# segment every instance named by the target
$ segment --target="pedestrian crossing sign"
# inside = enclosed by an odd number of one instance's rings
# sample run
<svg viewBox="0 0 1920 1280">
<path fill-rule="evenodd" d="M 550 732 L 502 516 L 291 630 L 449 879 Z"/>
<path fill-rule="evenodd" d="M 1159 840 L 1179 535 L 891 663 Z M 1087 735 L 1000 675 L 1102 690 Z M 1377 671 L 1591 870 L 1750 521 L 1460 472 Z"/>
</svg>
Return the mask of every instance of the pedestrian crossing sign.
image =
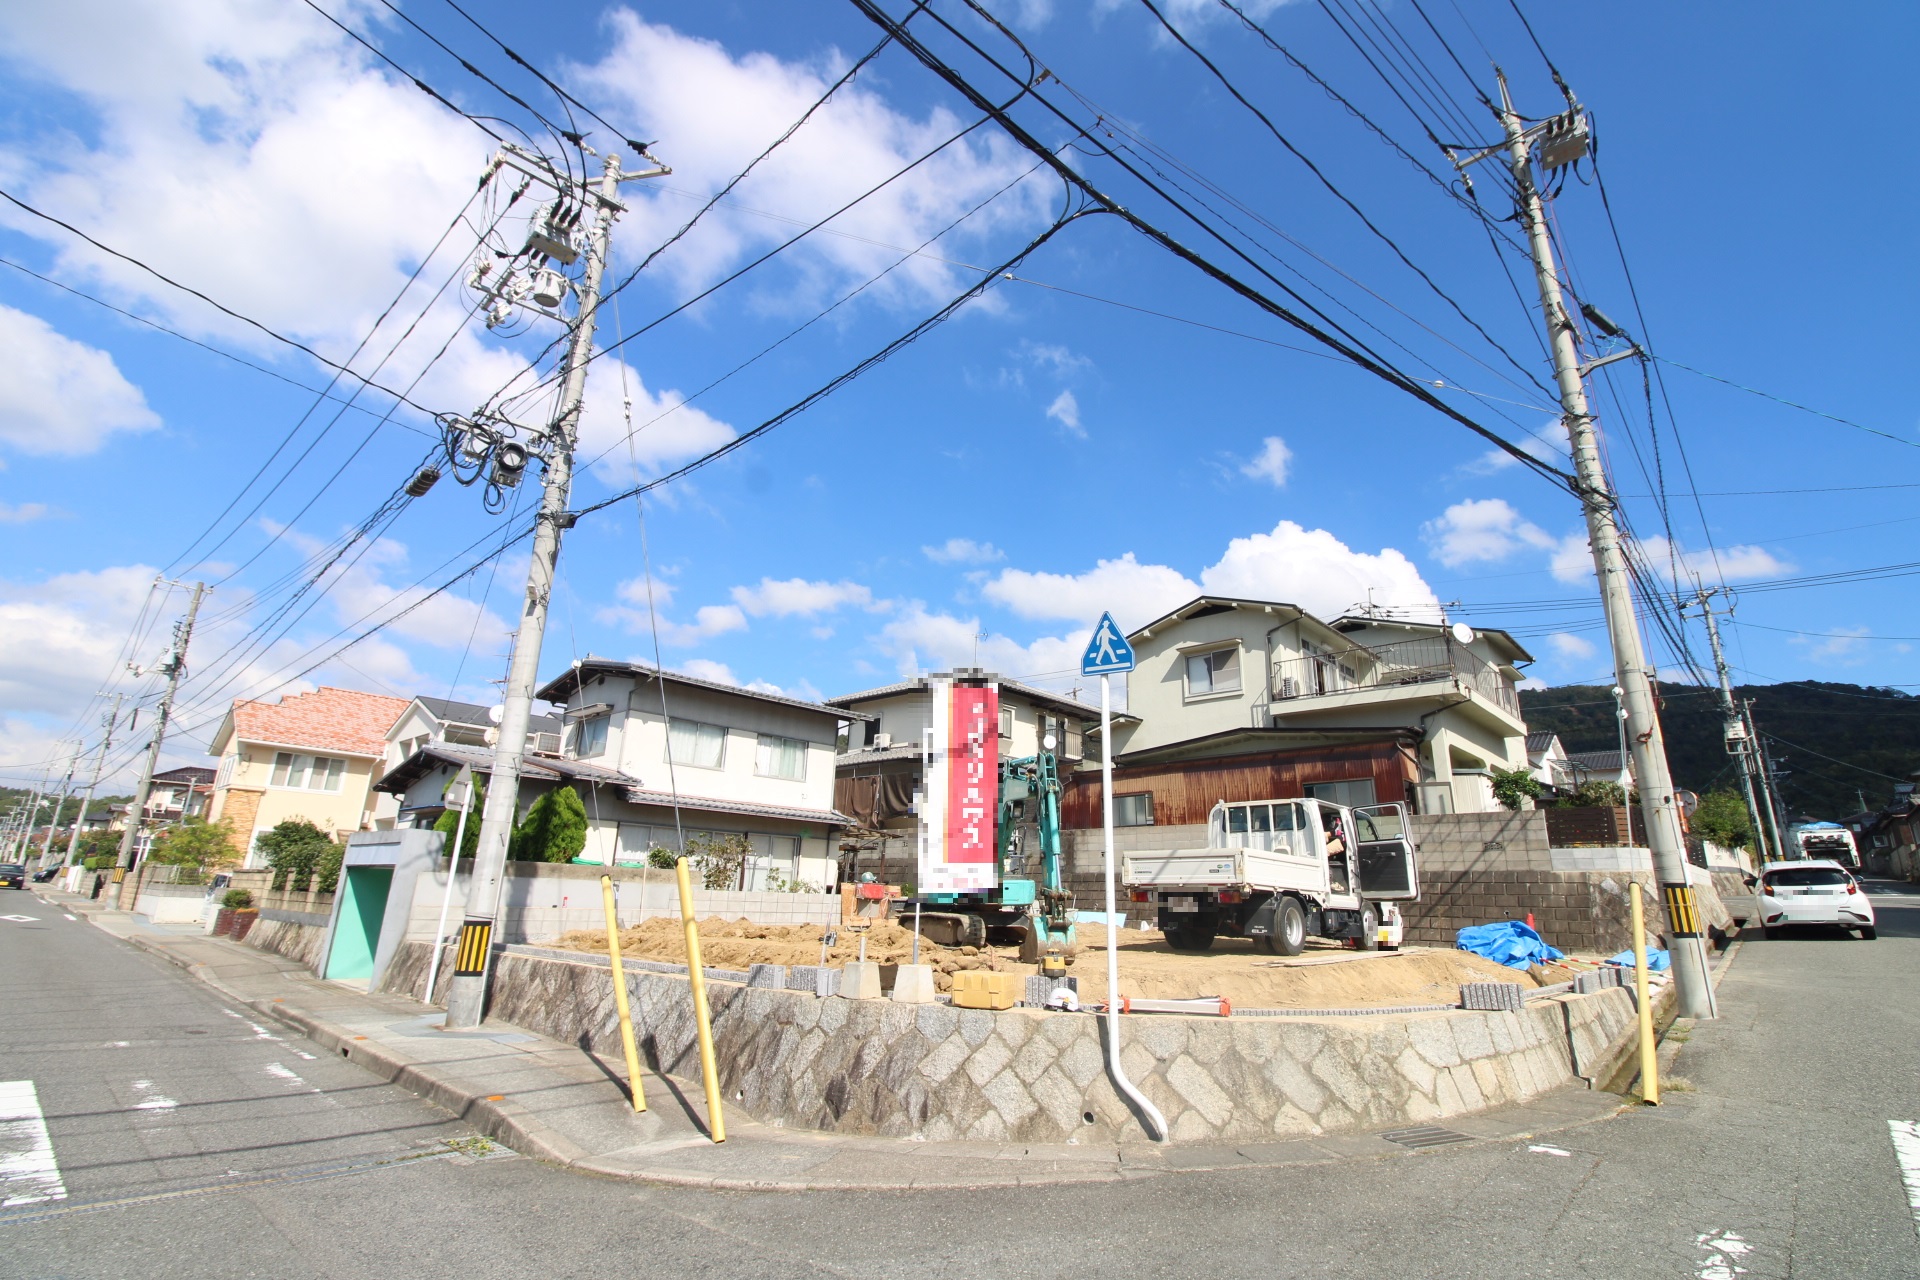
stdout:
<svg viewBox="0 0 1920 1280">
<path fill-rule="evenodd" d="M 1083 656 L 1081 670 L 1083 675 L 1100 675 L 1129 672 L 1136 663 L 1134 653 L 1108 611 L 1102 615 Z"/>
</svg>

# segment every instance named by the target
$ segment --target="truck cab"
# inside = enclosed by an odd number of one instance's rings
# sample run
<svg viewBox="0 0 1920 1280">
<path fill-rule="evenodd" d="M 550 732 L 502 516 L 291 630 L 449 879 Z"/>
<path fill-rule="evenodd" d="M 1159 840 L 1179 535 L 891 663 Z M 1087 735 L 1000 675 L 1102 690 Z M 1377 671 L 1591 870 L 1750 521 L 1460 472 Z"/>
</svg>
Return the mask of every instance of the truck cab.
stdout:
<svg viewBox="0 0 1920 1280">
<path fill-rule="evenodd" d="M 1134 853 L 1123 861 L 1123 880 L 1134 902 L 1154 905 L 1159 926 L 1175 951 L 1206 951 L 1219 935 L 1248 937 L 1275 955 L 1298 955 L 1308 935 L 1353 940 L 1363 949 L 1398 945 L 1401 929 L 1397 902 L 1418 900 L 1418 865 L 1402 804 L 1349 808 L 1313 798 L 1218 802 L 1209 815 L 1207 848 Z"/>
</svg>

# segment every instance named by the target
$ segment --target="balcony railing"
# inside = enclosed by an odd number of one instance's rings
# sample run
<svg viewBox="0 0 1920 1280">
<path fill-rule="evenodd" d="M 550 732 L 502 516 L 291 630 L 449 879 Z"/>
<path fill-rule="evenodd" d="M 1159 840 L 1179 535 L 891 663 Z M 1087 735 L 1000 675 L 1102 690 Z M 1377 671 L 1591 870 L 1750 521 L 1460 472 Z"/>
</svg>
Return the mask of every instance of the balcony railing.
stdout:
<svg viewBox="0 0 1920 1280">
<path fill-rule="evenodd" d="M 1270 708 L 1276 713 L 1285 713 L 1283 704 L 1297 699 L 1330 696 L 1360 691 L 1405 688 L 1412 693 L 1415 686 L 1447 682 L 1471 690 L 1517 718 L 1521 713 L 1514 686 L 1499 668 L 1447 636 L 1408 640 L 1376 646 L 1359 646 L 1275 662 L 1270 678 Z"/>
</svg>

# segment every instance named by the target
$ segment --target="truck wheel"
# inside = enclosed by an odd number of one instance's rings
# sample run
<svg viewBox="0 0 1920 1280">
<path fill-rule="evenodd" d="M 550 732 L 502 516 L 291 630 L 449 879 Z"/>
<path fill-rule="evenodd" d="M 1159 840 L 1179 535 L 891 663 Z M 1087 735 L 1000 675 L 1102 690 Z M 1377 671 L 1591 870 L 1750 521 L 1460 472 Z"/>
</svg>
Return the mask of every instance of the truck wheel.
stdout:
<svg viewBox="0 0 1920 1280">
<path fill-rule="evenodd" d="M 1288 896 L 1279 905 L 1275 914 L 1273 945 L 1277 954 L 1288 956 L 1298 956 L 1303 949 L 1306 935 L 1306 919 L 1304 910 L 1298 900 Z"/>
<path fill-rule="evenodd" d="M 1211 949 L 1217 932 L 1212 926 L 1188 926 L 1163 931 L 1166 942 L 1173 951 L 1187 953 L 1202 953 Z"/>
<path fill-rule="evenodd" d="M 1379 915 L 1377 906 L 1371 902 L 1363 902 L 1360 914 L 1360 934 L 1357 940 L 1357 948 L 1362 951 L 1371 951 L 1378 950 Z"/>
</svg>

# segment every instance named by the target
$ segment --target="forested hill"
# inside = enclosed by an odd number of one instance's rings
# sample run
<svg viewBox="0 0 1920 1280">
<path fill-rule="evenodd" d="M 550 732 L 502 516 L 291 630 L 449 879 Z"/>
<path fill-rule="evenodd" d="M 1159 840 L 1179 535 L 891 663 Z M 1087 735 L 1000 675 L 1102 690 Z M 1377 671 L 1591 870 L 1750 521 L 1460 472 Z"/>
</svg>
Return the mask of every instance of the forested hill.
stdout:
<svg viewBox="0 0 1920 1280">
<path fill-rule="evenodd" d="M 1807 681 L 1772 685 L 1736 686 L 1736 697 L 1752 700 L 1755 723 L 1769 738 L 1776 765 L 1788 775 L 1781 781 L 1784 799 L 1792 815 L 1837 820 L 1860 809 L 1859 792 L 1873 809 L 1887 802 L 1894 781 L 1920 768 L 1920 698 L 1894 689 Z M 1721 714 L 1717 689 L 1662 684 L 1662 724 L 1677 785 L 1698 792 L 1738 786 L 1738 775 L 1723 747 Z M 1528 728 L 1557 732 L 1569 752 L 1616 749 L 1619 744 L 1614 699 L 1606 686 L 1565 686 L 1520 692 Z"/>
</svg>

